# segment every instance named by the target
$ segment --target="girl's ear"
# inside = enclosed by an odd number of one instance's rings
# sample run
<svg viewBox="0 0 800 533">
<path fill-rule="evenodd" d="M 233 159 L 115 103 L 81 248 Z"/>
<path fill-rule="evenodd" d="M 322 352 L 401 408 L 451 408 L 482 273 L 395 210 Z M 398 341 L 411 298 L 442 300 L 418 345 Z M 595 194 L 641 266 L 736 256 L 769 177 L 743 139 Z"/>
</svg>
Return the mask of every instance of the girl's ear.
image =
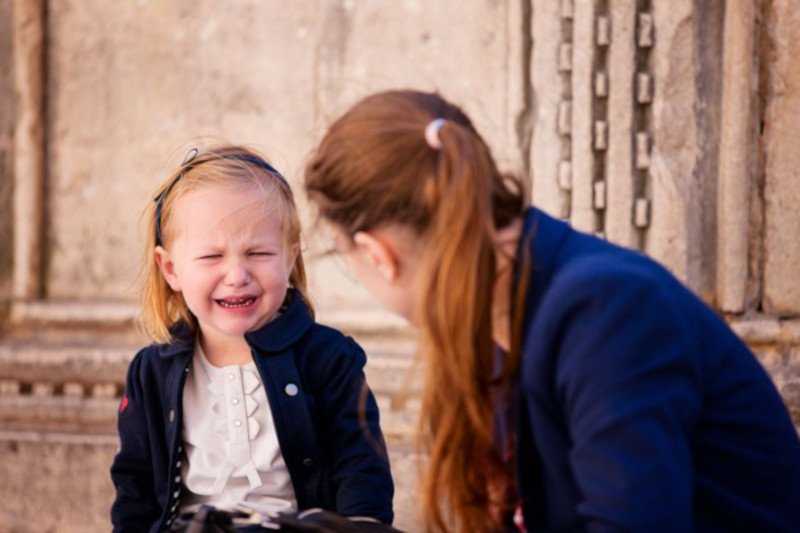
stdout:
<svg viewBox="0 0 800 533">
<path fill-rule="evenodd" d="M 286 278 L 288 283 L 295 266 L 298 256 L 300 249 L 299 244 L 295 244 L 288 248 L 288 252 L 286 255 Z"/>
<path fill-rule="evenodd" d="M 168 251 L 161 246 L 157 246 L 154 251 L 154 255 L 156 263 L 162 275 L 172 290 L 179 293 L 181 291 L 179 279 L 175 271 L 175 266 Z"/>
<path fill-rule="evenodd" d="M 387 282 L 392 282 L 396 281 L 399 274 L 399 257 L 396 250 L 391 241 L 378 232 L 364 231 L 360 231 L 353 234 L 353 241 L 355 245 L 355 252 L 361 254 L 367 261 Z"/>
</svg>

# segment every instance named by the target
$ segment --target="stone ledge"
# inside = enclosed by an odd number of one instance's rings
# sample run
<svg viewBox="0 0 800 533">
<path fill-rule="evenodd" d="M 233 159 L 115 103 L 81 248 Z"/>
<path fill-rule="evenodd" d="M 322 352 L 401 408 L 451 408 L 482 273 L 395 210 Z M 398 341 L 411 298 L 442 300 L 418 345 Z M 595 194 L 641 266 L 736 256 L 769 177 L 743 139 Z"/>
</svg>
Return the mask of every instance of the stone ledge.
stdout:
<svg viewBox="0 0 800 533">
<path fill-rule="evenodd" d="M 51 396 L 46 397 L 18 395 L 14 396 L 0 396 L 0 422 L 4 428 L 9 428 L 20 431 L 35 430 L 62 432 L 77 432 L 89 434 L 114 434 L 116 426 L 116 415 L 119 402 L 118 398 L 83 398 Z"/>
<path fill-rule="evenodd" d="M 10 320 L 13 325 L 47 325 L 55 327 L 66 327 L 72 325 L 109 328 L 124 326 L 131 327 L 135 324 L 139 313 L 138 306 L 134 302 L 121 300 L 109 301 L 43 300 L 39 301 L 16 301 L 11 304 Z M 316 315 L 319 322 L 350 333 L 375 333 L 408 336 L 412 335 L 412 329 L 406 321 L 386 311 L 378 309 L 362 309 L 330 310 L 320 309 Z"/>
<path fill-rule="evenodd" d="M 123 384 L 127 368 L 137 348 L 126 346 L 106 347 L 102 348 L 86 346 L 80 343 L 58 343 L 27 341 L 25 342 L 8 342 L 0 343 L 0 380 L 15 380 L 24 382 L 75 383 L 90 387 L 99 383 L 106 383 Z"/>
<path fill-rule="evenodd" d="M 96 324 L 108 327 L 133 325 L 138 314 L 137 306 L 133 302 L 119 301 L 103 301 L 46 300 L 42 301 L 12 301 L 10 317 L 13 324 L 57 324 L 61 325 L 80 324 Z"/>
<path fill-rule="evenodd" d="M 800 344 L 800 318 L 778 318 L 765 315 L 755 315 L 747 318 L 733 317 L 726 317 L 731 328 L 749 345 L 776 344 Z"/>
<path fill-rule="evenodd" d="M 74 445 L 103 446 L 116 448 L 119 444 L 119 440 L 116 435 L 72 433 L 41 431 L 13 430 L 0 430 L 0 442 L 33 443 L 52 443 Z"/>
<path fill-rule="evenodd" d="M 71 342 L 54 342 L 50 339 L 42 341 L 13 339 L 0 342 L 0 422 L 5 428 L 57 431 L 81 431 L 93 433 L 114 433 L 118 403 L 124 389 L 124 381 L 128 365 L 138 347 L 122 344 L 99 347 L 87 346 L 82 339 Z M 415 347 L 413 340 L 393 339 L 382 339 L 368 336 L 361 342 L 369 356 L 365 372 L 381 407 L 387 439 L 407 440 L 413 432 L 416 422 L 415 398 L 418 394 L 421 381 L 412 369 L 412 358 L 408 355 Z"/>
</svg>

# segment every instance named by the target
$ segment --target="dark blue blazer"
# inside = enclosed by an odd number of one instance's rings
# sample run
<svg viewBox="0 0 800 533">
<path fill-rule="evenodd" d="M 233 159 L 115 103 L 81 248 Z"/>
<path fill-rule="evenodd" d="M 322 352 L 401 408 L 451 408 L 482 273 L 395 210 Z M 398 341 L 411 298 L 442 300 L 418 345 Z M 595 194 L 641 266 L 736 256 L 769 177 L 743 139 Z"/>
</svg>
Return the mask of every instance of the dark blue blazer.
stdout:
<svg viewBox="0 0 800 533">
<path fill-rule="evenodd" d="M 369 516 L 388 523 L 392 521 L 393 484 L 376 403 L 366 384 L 363 369 L 366 359 L 362 349 L 350 338 L 333 329 L 315 323 L 301 299 L 294 296 L 283 314 L 260 329 L 245 335 L 266 391 L 283 456 L 289 471 L 300 509 L 320 507 L 346 515 Z M 165 345 L 152 345 L 139 352 L 131 363 L 119 418 L 120 448 L 110 472 L 116 488 L 116 497 L 111 510 L 114 531 L 160 531 L 172 521 L 178 508 L 181 489 L 180 468 L 183 388 L 193 357 L 194 333 L 187 328 L 177 328 L 175 342 Z M 286 393 L 288 384 L 299 386 L 299 394 Z"/>
<path fill-rule="evenodd" d="M 524 519 L 529 530 L 564 531 L 800 531 L 800 441 L 778 392 L 754 356 L 717 315 L 663 268 L 643 255 L 572 230 L 569 226 L 532 208 L 526 215 L 522 250 L 530 257 L 530 283 L 527 290 L 517 412 L 517 468 Z"/>
</svg>

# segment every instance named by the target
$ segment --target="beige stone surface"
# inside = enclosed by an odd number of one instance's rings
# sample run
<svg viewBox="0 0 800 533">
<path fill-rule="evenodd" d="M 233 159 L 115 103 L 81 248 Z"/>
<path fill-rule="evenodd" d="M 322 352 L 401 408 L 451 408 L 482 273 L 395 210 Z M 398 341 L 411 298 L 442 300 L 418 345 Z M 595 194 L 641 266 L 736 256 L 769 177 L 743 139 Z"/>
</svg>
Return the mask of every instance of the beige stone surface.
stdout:
<svg viewBox="0 0 800 533">
<path fill-rule="evenodd" d="M 154 188 L 181 159 L 195 136 L 246 143 L 260 149 L 296 184 L 301 157 L 311 144 L 315 4 L 296 1 L 289 10 L 284 2 L 238 1 L 221 8 L 218 2 L 176 1 L 130 2 L 118 5 L 96 0 L 88 1 L 57 0 L 49 4 L 49 84 L 48 195 L 50 223 L 48 238 L 50 257 L 47 279 L 49 296 L 56 298 L 115 298 L 128 296 L 137 271 L 140 243 L 137 221 Z"/>
<path fill-rule="evenodd" d="M 393 3 L 391 10 L 381 1 L 334 0 L 319 3 L 317 34 L 319 41 L 314 67 L 315 76 L 314 105 L 317 113 L 315 125 L 320 136 L 327 124 L 358 99 L 372 92 L 394 88 L 413 88 L 437 91 L 464 108 L 489 144 L 502 167 L 516 171 L 524 166 L 516 135 L 517 118 L 525 111 L 521 73 L 523 69 L 520 2 L 462 2 L 456 10 L 447 2 L 424 2 L 420 0 L 408 0 Z M 312 288 L 324 307 L 376 309 L 375 301 L 345 273 L 339 258 L 312 263 L 311 272 Z"/>
<path fill-rule="evenodd" d="M 754 351 L 774 382 L 784 401 L 795 425 L 800 427 L 800 344 L 786 345 L 771 344 L 755 346 Z"/>
<path fill-rule="evenodd" d="M 13 135 L 15 115 L 15 101 L 13 81 L 12 24 L 11 2 L 0 2 L 0 303 L 10 296 L 12 272 L 13 267 L 12 242 L 13 165 Z"/>
<path fill-rule="evenodd" d="M 14 264 L 12 293 L 14 298 L 34 298 L 42 296 L 41 270 L 43 259 L 42 235 L 44 203 L 44 157 L 45 119 L 43 115 L 45 90 L 44 85 L 45 74 L 44 55 L 45 42 L 44 2 L 17 0 L 13 4 L 12 50 L 14 63 L 13 76 L 15 94 L 14 131 L 13 241 Z"/>
<path fill-rule="evenodd" d="M 571 139 L 572 190 L 571 195 L 570 220 L 576 229 L 590 233 L 596 230 L 594 209 L 592 199 L 595 164 L 593 148 L 593 79 L 595 10 L 598 0 L 579 0 L 574 3 L 573 34 L 571 81 L 572 88 Z"/>
<path fill-rule="evenodd" d="M 563 149 L 567 136 L 558 132 L 559 112 L 564 96 L 562 77 L 568 77 L 568 73 L 560 73 L 558 69 L 559 50 L 562 44 L 562 16 L 559 3 L 551 0 L 534 0 L 532 10 L 532 30 L 534 41 L 530 62 L 531 77 L 530 81 L 533 98 L 533 128 L 530 153 L 530 165 L 532 177 L 532 200 L 536 206 L 556 216 L 564 217 L 568 215 L 568 192 L 559 186 L 559 167 L 565 154 Z M 571 168 L 567 167 L 566 179 L 570 181 L 572 177 Z"/>
<path fill-rule="evenodd" d="M 58 434 L 46 436 L 30 432 L 0 432 L 0 479 L 4 480 L 0 487 L 0 532 L 29 532 L 78 533 L 103 532 L 111 530 L 109 510 L 115 494 L 108 470 L 118 447 L 116 437 L 99 437 Z M 396 526 L 407 531 L 418 531 L 415 520 L 418 504 L 415 493 L 418 459 L 408 444 L 390 443 L 389 448 L 397 494 L 395 500 Z"/>
<path fill-rule="evenodd" d="M 762 315 L 749 318 L 735 319 L 730 323 L 733 329 L 752 349 L 773 380 L 789 410 L 795 425 L 800 428 L 800 319 L 777 319 L 768 315 Z"/>
<path fill-rule="evenodd" d="M 713 124 L 707 123 L 718 103 L 718 96 L 711 91 L 718 66 L 714 54 L 719 51 L 719 41 L 709 38 L 720 34 L 722 19 L 719 4 L 712 4 L 702 10 L 695 8 L 695 3 L 687 0 L 672 2 L 652 2 L 652 11 L 655 27 L 654 47 L 651 53 L 654 94 L 649 128 L 652 139 L 649 173 L 649 191 L 652 201 L 652 222 L 646 234 L 645 251 L 669 267 L 672 272 L 707 299 L 713 299 L 710 274 L 714 265 L 707 263 L 714 239 L 712 223 L 715 210 L 715 198 L 713 194 L 713 167 L 706 166 L 706 162 L 715 163 L 713 151 L 717 141 Z"/>
<path fill-rule="evenodd" d="M 476 1 L 462 2 L 456 10 L 450 2 L 425 2 L 421 0 L 407 0 L 393 3 L 391 10 L 380 0 L 335 0 L 320 3 L 320 46 L 317 67 L 316 93 L 321 122 L 334 118 L 356 100 L 371 92 L 384 89 L 405 87 L 439 91 L 447 98 L 463 106 L 492 148 L 502 166 L 515 169 L 523 167 L 517 144 L 516 121 L 523 108 L 521 14 L 519 2 Z"/>
<path fill-rule="evenodd" d="M 0 432 L 0 488 L 0 532 L 57 532 L 61 533 L 110 531 L 109 509 L 113 498 L 113 486 L 108 471 L 117 447 L 116 438 L 63 435 L 43 435 L 35 433 L 16 433 Z"/>
<path fill-rule="evenodd" d="M 728 4 L 725 15 L 724 36 L 722 115 L 720 130 L 720 151 L 718 185 L 718 235 L 717 258 L 717 302 L 720 309 L 727 312 L 744 312 L 747 284 L 749 215 L 748 210 L 748 198 L 754 189 L 753 176 L 754 141 L 752 137 L 755 63 L 755 6 L 752 0 L 742 0 Z"/>
<path fill-rule="evenodd" d="M 631 137 L 634 125 L 634 91 L 636 73 L 636 2 L 631 0 L 614 3 L 610 13 L 612 37 L 608 53 L 608 108 L 609 142 L 605 175 L 608 186 L 607 206 L 605 220 L 605 233 L 610 241 L 630 247 L 638 247 L 638 233 L 633 223 L 634 202 L 636 198 Z"/>
<path fill-rule="evenodd" d="M 507 169 L 522 167 L 516 136 L 516 118 L 523 111 L 518 3 L 472 2 L 455 11 L 445 5 L 406 1 L 388 11 L 382 2 L 237 2 L 222 11 L 216 2 L 142 2 L 110 7 L 106 2 L 58 0 L 50 6 L 50 133 L 48 158 L 50 223 L 47 246 L 51 253 L 46 276 L 49 297 L 73 299 L 130 298 L 136 271 L 140 238 L 136 219 L 162 175 L 182 158 L 187 140 L 199 134 L 255 144 L 297 185 L 306 156 L 329 120 L 360 96 L 380 89 L 401 86 L 436 89 L 467 108 Z M 351 306 L 373 308 L 375 303 L 341 273 L 335 262 L 312 261 L 312 290 L 325 308 L 346 300 Z M 317 242 L 312 242 L 308 255 L 320 250 Z M 309 226 L 307 231 L 314 237 L 317 229 Z M 383 31 L 390 24 L 396 31 Z"/>
<path fill-rule="evenodd" d="M 800 181 L 800 151 L 797 146 L 797 140 L 800 136 L 800 59 L 797 52 L 800 48 L 800 10 L 794 0 L 778 0 L 770 4 L 771 10 L 768 16 L 768 30 L 772 52 L 768 69 L 768 103 L 764 127 L 766 167 L 765 202 L 765 256 L 763 306 L 768 313 L 800 315 L 800 283 L 797 276 L 800 271 Z"/>
</svg>

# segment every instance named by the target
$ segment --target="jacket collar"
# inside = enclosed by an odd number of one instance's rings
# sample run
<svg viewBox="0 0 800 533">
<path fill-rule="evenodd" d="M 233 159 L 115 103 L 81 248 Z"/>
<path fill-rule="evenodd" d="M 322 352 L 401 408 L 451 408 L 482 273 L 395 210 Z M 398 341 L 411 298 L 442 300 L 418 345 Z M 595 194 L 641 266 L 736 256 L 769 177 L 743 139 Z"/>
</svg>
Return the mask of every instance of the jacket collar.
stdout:
<svg viewBox="0 0 800 533">
<path fill-rule="evenodd" d="M 276 318 L 258 330 L 246 333 L 245 338 L 249 345 L 263 353 L 273 353 L 283 351 L 302 337 L 313 324 L 314 320 L 309 310 L 298 293 L 291 289 L 287 295 L 287 305 L 285 311 Z"/>
<path fill-rule="evenodd" d="M 249 345 L 263 353 L 272 353 L 282 351 L 298 340 L 308 329 L 314 321 L 308 308 L 295 290 L 290 290 L 287 295 L 285 311 L 276 318 L 259 329 L 245 334 L 245 339 Z M 196 335 L 195 329 L 184 322 L 180 322 L 171 327 L 172 342 L 165 344 L 158 345 L 158 352 L 161 357 L 170 357 L 194 351 Z"/>
<path fill-rule="evenodd" d="M 521 265 L 523 265 L 523 252 L 528 253 L 529 276 L 524 315 L 525 323 L 529 323 L 535 313 L 539 303 L 546 290 L 559 263 L 559 258 L 564 242 L 572 230 L 568 224 L 554 218 L 535 208 L 531 207 L 527 211 L 525 215 L 521 240 L 518 248 L 516 266 L 514 277 L 514 292 L 518 284 Z"/>
<path fill-rule="evenodd" d="M 158 345 L 158 352 L 159 356 L 167 358 L 193 351 L 195 343 L 195 329 L 182 321 L 172 326 L 170 330 L 172 341 L 168 343 Z"/>
</svg>

